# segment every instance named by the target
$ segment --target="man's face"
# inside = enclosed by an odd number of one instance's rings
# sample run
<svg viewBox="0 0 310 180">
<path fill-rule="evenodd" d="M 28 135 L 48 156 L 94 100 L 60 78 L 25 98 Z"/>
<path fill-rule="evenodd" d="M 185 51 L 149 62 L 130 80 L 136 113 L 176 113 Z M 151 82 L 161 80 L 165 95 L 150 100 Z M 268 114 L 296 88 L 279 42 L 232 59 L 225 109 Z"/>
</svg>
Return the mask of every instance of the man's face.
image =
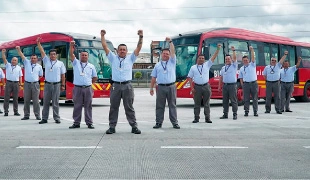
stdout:
<svg viewBox="0 0 310 180">
<path fill-rule="evenodd" d="M 205 57 L 203 56 L 198 56 L 197 64 L 198 63 L 200 65 L 204 63 L 205 61 Z"/>
<path fill-rule="evenodd" d="M 53 51 L 49 53 L 51 61 L 52 60 L 53 61 L 57 59 L 57 55 L 55 51 Z"/>
<path fill-rule="evenodd" d="M 247 57 L 244 57 L 243 59 L 242 57 L 243 65 L 248 65 L 249 63 L 249 59 Z"/>
<path fill-rule="evenodd" d="M 88 60 L 88 53 L 86 52 L 81 52 L 80 57 L 81 55 L 80 59 L 81 57 L 81 62 L 87 62 Z"/>
<path fill-rule="evenodd" d="M 287 61 L 286 60 L 283 64 L 283 65 L 284 68 L 288 68 L 289 66 L 289 62 Z"/>
<path fill-rule="evenodd" d="M 226 65 L 230 65 L 232 61 L 230 56 L 226 56 L 225 59 L 225 63 Z"/>
<path fill-rule="evenodd" d="M 273 67 L 274 66 L 276 65 L 276 61 L 278 61 L 274 58 L 271 58 L 271 61 L 270 63 Z"/>
<path fill-rule="evenodd" d="M 18 61 L 19 60 L 15 57 L 13 57 L 11 61 L 11 64 L 15 66 L 16 64 L 17 66 Z"/>
<path fill-rule="evenodd" d="M 31 56 L 31 62 L 32 64 L 36 64 L 38 60 L 38 59 L 36 55 L 32 55 L 34 56 Z"/>
<path fill-rule="evenodd" d="M 162 56 L 162 60 L 166 61 L 169 60 L 170 56 L 170 52 L 167 50 L 163 50 L 161 56 Z"/>
<path fill-rule="evenodd" d="M 125 46 L 119 46 L 117 50 L 118 56 L 122 58 L 126 57 L 127 53 L 127 47 Z"/>
</svg>

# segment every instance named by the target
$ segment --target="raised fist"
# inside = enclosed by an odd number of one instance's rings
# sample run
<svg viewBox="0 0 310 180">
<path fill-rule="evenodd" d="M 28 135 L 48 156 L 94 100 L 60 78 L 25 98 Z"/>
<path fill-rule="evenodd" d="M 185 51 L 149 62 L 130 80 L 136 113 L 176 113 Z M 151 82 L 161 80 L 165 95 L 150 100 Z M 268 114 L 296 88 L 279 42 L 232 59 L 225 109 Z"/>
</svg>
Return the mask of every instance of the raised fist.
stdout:
<svg viewBox="0 0 310 180">
<path fill-rule="evenodd" d="M 284 54 L 287 55 L 288 55 L 288 51 L 284 51 Z"/>
<path fill-rule="evenodd" d="M 38 37 L 36 41 L 38 42 L 36 43 L 40 43 L 41 39 L 41 37 Z"/>
<path fill-rule="evenodd" d="M 137 34 L 140 36 L 143 36 L 143 30 L 138 30 Z"/>
<path fill-rule="evenodd" d="M 171 40 L 171 38 L 170 37 L 166 37 L 165 41 L 166 40 L 168 42 L 172 41 Z"/>
<path fill-rule="evenodd" d="M 75 41 L 71 41 L 70 44 L 70 46 L 74 46 L 75 45 Z"/>
<path fill-rule="evenodd" d="M 298 57 L 298 62 L 299 62 L 303 59 L 301 57 Z"/>
<path fill-rule="evenodd" d="M 2 49 L 2 53 L 6 53 L 6 49 Z"/>
<path fill-rule="evenodd" d="M 106 32 L 105 30 L 101 30 L 101 36 L 103 36 L 107 33 Z"/>
<path fill-rule="evenodd" d="M 217 44 L 217 48 L 221 49 L 220 48 L 223 46 L 221 44 Z"/>
<path fill-rule="evenodd" d="M 231 50 L 234 51 L 235 49 L 235 47 L 233 46 L 231 46 Z"/>
<path fill-rule="evenodd" d="M 19 50 L 20 50 L 20 46 L 16 46 L 16 49 Z"/>
<path fill-rule="evenodd" d="M 250 45 L 249 48 L 252 52 L 253 48 L 252 45 L 251 47 Z"/>
</svg>

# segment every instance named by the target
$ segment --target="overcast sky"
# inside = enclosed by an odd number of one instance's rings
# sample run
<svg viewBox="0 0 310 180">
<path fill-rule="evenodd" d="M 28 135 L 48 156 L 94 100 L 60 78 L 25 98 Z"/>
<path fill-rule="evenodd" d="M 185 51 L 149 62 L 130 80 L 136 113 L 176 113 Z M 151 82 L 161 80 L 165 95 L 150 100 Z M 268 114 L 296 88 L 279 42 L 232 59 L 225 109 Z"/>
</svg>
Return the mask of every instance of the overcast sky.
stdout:
<svg viewBox="0 0 310 180">
<path fill-rule="evenodd" d="M 74 32 L 93 35 L 100 37 L 100 30 L 104 28 L 107 32 L 106 38 L 112 41 L 116 47 L 120 43 L 126 43 L 130 52 L 135 49 L 138 40 L 137 29 L 144 29 L 144 42 L 142 52 L 149 52 L 151 40 L 163 40 L 167 36 L 173 36 L 185 32 L 200 29 L 219 27 L 235 27 L 289 37 L 297 41 L 310 42 L 310 24 L 309 15 L 310 1 L 306 0 L 233 0 L 155 0 L 44 0 L 0 0 L 0 20 L 1 24 L 0 33 L 0 43 L 41 33 L 48 32 Z"/>
</svg>

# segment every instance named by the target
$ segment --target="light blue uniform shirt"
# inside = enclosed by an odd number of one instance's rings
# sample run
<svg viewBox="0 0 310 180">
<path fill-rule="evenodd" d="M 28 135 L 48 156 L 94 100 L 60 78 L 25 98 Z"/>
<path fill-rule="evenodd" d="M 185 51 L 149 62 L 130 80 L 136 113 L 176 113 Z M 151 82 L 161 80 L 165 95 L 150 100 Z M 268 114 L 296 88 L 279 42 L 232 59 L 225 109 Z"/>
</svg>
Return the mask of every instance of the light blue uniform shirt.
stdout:
<svg viewBox="0 0 310 180">
<path fill-rule="evenodd" d="M 75 85 L 84 86 L 88 86 L 92 84 L 92 79 L 93 77 L 97 77 L 97 73 L 95 68 L 93 64 L 86 62 L 88 63 L 83 63 L 77 59 L 75 58 L 73 62 L 72 62 L 74 73 L 74 79 L 73 84 Z"/>
<path fill-rule="evenodd" d="M 66 73 L 66 69 L 62 61 L 57 60 L 53 61 L 51 61 L 49 57 L 45 56 L 43 59 L 43 63 L 45 64 L 45 80 L 48 82 L 60 82 L 61 80 L 61 74 L 65 74 Z"/>
<path fill-rule="evenodd" d="M 280 74 L 280 80 L 283 82 L 293 82 L 294 80 L 294 74 L 297 70 L 296 64 L 295 66 L 290 67 L 286 69 L 282 68 L 284 69 L 281 69 Z"/>
<path fill-rule="evenodd" d="M 242 66 L 239 71 L 239 79 L 243 78 L 243 82 L 250 82 L 255 81 L 257 80 L 256 67 L 256 63 L 251 61 L 247 66 Z"/>
<path fill-rule="evenodd" d="M 278 62 L 275 66 L 273 66 L 269 65 L 265 67 L 263 71 L 263 75 L 267 76 L 266 77 L 266 80 L 269 81 L 278 81 L 280 78 L 280 72 L 282 65 L 282 64 Z"/>
<path fill-rule="evenodd" d="M 32 64 L 30 60 L 26 58 L 23 61 L 24 65 L 25 79 L 25 81 L 30 82 L 38 82 L 39 80 L 39 76 L 43 76 L 43 70 L 41 65 L 37 63 L 36 64 Z"/>
<path fill-rule="evenodd" d="M 209 71 L 213 63 L 211 60 L 208 60 L 208 61 L 202 64 L 203 65 L 199 65 L 197 64 L 192 66 L 188 74 L 188 77 L 192 78 L 195 83 L 201 85 L 209 82 Z"/>
<path fill-rule="evenodd" d="M 174 83 L 176 80 L 176 60 L 175 56 L 171 57 L 171 55 L 168 61 L 162 61 L 162 60 L 156 64 L 151 74 L 151 76 L 157 79 L 157 84 L 165 84 Z"/>
<path fill-rule="evenodd" d="M 237 82 L 237 78 L 238 62 L 236 61 L 231 64 L 232 65 L 227 65 L 223 66 L 221 70 L 220 71 L 220 76 L 224 77 L 223 78 L 223 83 L 235 83 Z"/>
<path fill-rule="evenodd" d="M 107 57 L 109 60 L 111 65 L 112 71 L 112 80 L 115 81 L 119 82 L 130 81 L 132 80 L 132 67 L 137 57 L 133 52 L 130 56 L 126 56 L 125 58 L 121 58 L 110 51 Z"/>
<path fill-rule="evenodd" d="M 1 67 L 0 70 L 0 79 L 4 79 L 5 77 L 5 75 Z"/>
<path fill-rule="evenodd" d="M 18 65 L 14 66 L 10 64 L 12 63 L 7 63 L 5 67 L 6 67 L 6 79 L 12 81 L 19 81 L 19 77 L 23 76 L 23 74 L 20 66 Z"/>
</svg>

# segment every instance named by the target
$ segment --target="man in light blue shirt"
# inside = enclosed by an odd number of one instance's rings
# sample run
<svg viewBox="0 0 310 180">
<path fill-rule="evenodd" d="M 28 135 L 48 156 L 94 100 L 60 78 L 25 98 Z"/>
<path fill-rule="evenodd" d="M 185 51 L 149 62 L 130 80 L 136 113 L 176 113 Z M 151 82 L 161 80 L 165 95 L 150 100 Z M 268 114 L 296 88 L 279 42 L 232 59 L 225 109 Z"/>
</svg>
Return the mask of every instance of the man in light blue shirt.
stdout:
<svg viewBox="0 0 310 180">
<path fill-rule="evenodd" d="M 18 96 L 21 84 L 22 84 L 22 78 L 23 74 L 21 68 L 18 64 L 18 60 L 17 57 L 13 57 L 10 64 L 6 58 L 6 49 L 2 49 L 2 55 L 3 61 L 5 65 L 6 73 L 6 83 L 5 87 L 4 104 L 4 116 L 8 116 L 9 102 L 11 94 L 12 94 L 13 98 L 13 105 L 14 115 L 16 116 L 20 116 L 20 114 L 18 112 Z"/>
<path fill-rule="evenodd" d="M 20 57 L 21 57 L 24 64 L 24 70 L 25 74 L 24 83 L 24 117 L 20 120 L 28 120 L 30 115 L 30 102 L 32 99 L 33 105 L 33 110 L 37 120 L 41 120 L 40 115 L 40 106 L 39 101 L 40 85 L 39 78 L 43 76 L 43 70 L 41 65 L 37 63 L 38 59 L 36 55 L 35 54 L 31 55 L 31 60 L 27 59 L 22 52 L 20 47 L 16 46 L 17 51 Z"/>
<path fill-rule="evenodd" d="M 138 30 L 139 41 L 136 48 L 133 53 L 129 56 L 127 56 L 127 52 L 128 52 L 126 44 L 119 44 L 117 51 L 117 56 L 109 49 L 105 39 L 106 30 L 101 30 L 101 40 L 103 48 L 106 53 L 111 65 L 112 71 L 112 82 L 113 80 L 110 96 L 109 128 L 106 132 L 106 134 L 112 134 L 116 132 L 115 129 L 118 119 L 119 108 L 121 99 L 123 99 L 123 103 L 127 119 L 132 129 L 131 133 L 137 134 L 141 134 L 141 132 L 137 126 L 135 112 L 133 107 L 134 95 L 134 91 L 131 83 L 132 77 L 132 67 L 142 47 L 143 37 L 143 30 Z"/>
<path fill-rule="evenodd" d="M 294 90 L 294 75 L 300 65 L 300 63 L 302 59 L 301 57 L 298 57 L 298 61 L 295 66 L 289 67 L 290 66 L 289 61 L 284 61 L 283 66 L 283 67 L 280 72 L 281 91 L 281 112 L 284 112 L 284 108 L 285 108 L 285 112 L 292 112 L 289 106 L 290 104 L 290 102 L 291 96 Z"/>
<path fill-rule="evenodd" d="M 280 110 L 280 85 L 279 81 L 280 77 L 280 72 L 283 62 L 287 56 L 288 52 L 289 51 L 285 51 L 283 56 L 277 64 L 277 59 L 274 57 L 271 58 L 271 60 L 270 65 L 268 65 L 264 68 L 263 73 L 263 75 L 266 81 L 266 100 L 265 109 L 266 109 L 265 113 L 270 113 L 271 109 L 271 106 L 272 94 L 274 94 L 275 108 L 277 114 L 282 114 L 282 112 Z"/>
<path fill-rule="evenodd" d="M 73 129 L 80 128 L 80 125 L 83 105 L 84 107 L 84 115 L 86 124 L 89 129 L 94 129 L 92 117 L 92 104 L 93 90 L 91 85 L 97 81 L 97 73 L 94 65 L 88 62 L 88 52 L 84 51 L 80 53 L 80 60 L 76 59 L 74 52 L 75 42 L 71 40 L 70 45 L 70 57 L 73 67 L 74 78 L 73 85 L 74 83 L 73 96 L 74 105 L 73 114 L 74 124 L 68 128 Z"/>
<path fill-rule="evenodd" d="M 252 97 L 253 105 L 254 116 L 258 116 L 258 86 L 257 82 L 256 65 L 255 59 L 254 50 L 252 46 L 249 46 L 250 51 L 251 55 L 251 62 L 249 62 L 249 60 L 247 56 L 243 56 L 242 60 L 244 65 L 240 68 L 239 73 L 240 82 L 243 89 L 244 108 L 245 112 L 244 116 L 248 116 L 250 103 L 250 97 Z"/>
<path fill-rule="evenodd" d="M 202 100 L 204 108 L 205 122 L 208 123 L 213 123 L 210 119 L 210 105 L 211 89 L 209 83 L 209 71 L 211 67 L 221 48 L 221 44 L 217 44 L 217 49 L 211 58 L 206 62 L 205 63 L 205 59 L 204 54 L 200 54 L 197 59 L 197 64 L 192 66 L 188 74 L 188 81 L 190 82 L 191 90 L 192 95 L 193 93 L 194 99 L 194 119 L 193 123 L 198 123 L 200 118 L 200 114 L 201 102 Z"/>
<path fill-rule="evenodd" d="M 4 78 L 5 80 L 5 75 L 1 67 L 0 69 L 0 80 L 2 83 L 2 88 L 0 88 L 0 95 L 1 93 L 1 89 L 4 89 L 4 85 L 5 83 Z M 0 108 L 0 114 L 4 113 L 2 112 Z"/>
<path fill-rule="evenodd" d="M 49 116 L 50 102 L 52 99 L 53 114 L 53 118 L 55 121 L 55 123 L 59 124 L 60 122 L 59 109 L 59 102 L 60 90 L 63 91 L 65 90 L 65 77 L 66 69 L 62 61 L 57 60 L 57 50 L 52 48 L 49 52 L 49 57 L 47 57 L 43 48 L 41 44 L 41 39 L 39 36 L 37 39 L 37 45 L 43 59 L 42 60 L 45 65 L 45 75 L 44 94 L 43 101 L 42 120 L 38 123 L 41 124 L 47 123 L 47 121 Z"/>
<path fill-rule="evenodd" d="M 232 45 L 231 49 L 233 53 L 233 57 L 231 57 L 228 53 L 225 57 L 225 64 L 220 71 L 218 90 L 220 93 L 222 90 L 223 102 L 223 116 L 219 118 L 222 119 L 228 119 L 229 105 L 229 99 L 232 105 L 233 116 L 233 120 L 237 120 L 238 103 L 237 102 L 237 76 L 238 64 L 235 49 Z"/>
<path fill-rule="evenodd" d="M 166 100 L 168 101 L 169 113 L 169 118 L 172 124 L 174 129 L 180 129 L 180 126 L 178 125 L 176 105 L 176 87 L 175 83 L 176 79 L 176 61 L 175 48 L 172 41 L 170 37 L 166 37 L 166 41 L 169 43 L 170 49 L 163 49 L 161 55 L 161 59 L 155 66 L 151 74 L 152 78 L 150 88 L 150 95 L 153 96 L 154 92 L 153 88 L 157 80 L 158 88 L 157 87 L 156 103 L 156 123 L 153 128 L 157 129 L 162 127 L 162 124 L 164 120 L 164 115 Z"/>
</svg>

